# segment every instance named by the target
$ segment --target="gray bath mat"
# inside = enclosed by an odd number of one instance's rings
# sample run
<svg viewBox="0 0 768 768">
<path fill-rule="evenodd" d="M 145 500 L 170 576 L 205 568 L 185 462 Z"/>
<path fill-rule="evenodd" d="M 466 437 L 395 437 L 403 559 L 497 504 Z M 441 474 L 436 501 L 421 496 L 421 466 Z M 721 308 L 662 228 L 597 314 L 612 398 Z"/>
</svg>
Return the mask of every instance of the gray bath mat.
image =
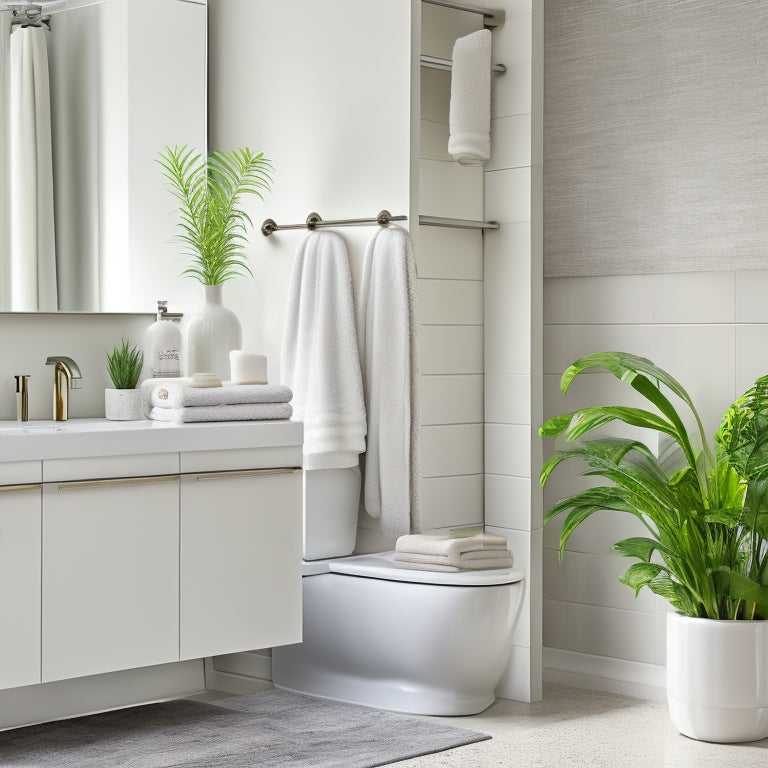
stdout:
<svg viewBox="0 0 768 768">
<path fill-rule="evenodd" d="M 369 768 L 488 739 L 488 734 L 457 728 L 435 721 L 276 690 L 224 699 L 212 703 L 184 700 L 153 704 L 8 731 L 0 732 L 0 765 L 18 768 L 247 768 Z"/>
</svg>

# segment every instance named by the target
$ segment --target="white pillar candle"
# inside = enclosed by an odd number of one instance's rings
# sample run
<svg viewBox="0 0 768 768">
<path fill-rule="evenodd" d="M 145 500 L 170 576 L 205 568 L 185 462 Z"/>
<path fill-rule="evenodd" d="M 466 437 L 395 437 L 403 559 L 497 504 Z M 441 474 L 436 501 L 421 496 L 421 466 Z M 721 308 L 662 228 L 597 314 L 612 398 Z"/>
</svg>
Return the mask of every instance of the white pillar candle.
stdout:
<svg viewBox="0 0 768 768">
<path fill-rule="evenodd" d="M 239 350 L 231 350 L 229 354 L 230 360 L 231 378 L 232 384 L 267 384 L 267 360 L 266 356 L 246 352 Z"/>
</svg>

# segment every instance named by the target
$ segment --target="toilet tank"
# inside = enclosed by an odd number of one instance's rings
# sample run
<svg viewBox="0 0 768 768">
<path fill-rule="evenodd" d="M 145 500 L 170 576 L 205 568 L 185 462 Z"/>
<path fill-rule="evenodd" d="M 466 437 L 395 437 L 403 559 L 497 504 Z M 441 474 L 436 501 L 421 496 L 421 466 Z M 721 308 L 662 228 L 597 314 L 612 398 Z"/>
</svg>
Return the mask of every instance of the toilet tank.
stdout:
<svg viewBox="0 0 768 768">
<path fill-rule="evenodd" d="M 306 561 L 350 555 L 355 549 L 361 480 L 360 468 L 356 466 L 345 468 L 304 470 L 303 508 L 304 512 L 303 557 Z"/>
</svg>

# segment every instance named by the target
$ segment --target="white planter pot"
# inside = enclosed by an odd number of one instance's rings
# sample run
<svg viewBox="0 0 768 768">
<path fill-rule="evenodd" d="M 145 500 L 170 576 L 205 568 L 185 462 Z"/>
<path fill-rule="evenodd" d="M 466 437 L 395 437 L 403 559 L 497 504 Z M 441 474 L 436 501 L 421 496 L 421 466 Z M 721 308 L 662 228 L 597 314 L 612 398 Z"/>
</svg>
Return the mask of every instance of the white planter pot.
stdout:
<svg viewBox="0 0 768 768">
<path fill-rule="evenodd" d="M 105 391 L 105 416 L 107 420 L 141 420 L 145 418 L 143 410 L 142 399 L 142 393 L 140 389 L 113 389 L 107 388 Z"/>
<path fill-rule="evenodd" d="M 667 624 L 667 692 L 670 716 L 674 724 L 683 735 L 699 740 L 723 743 L 754 741 L 768 737 L 768 621 L 723 621 L 686 617 L 669 612 Z"/>
</svg>

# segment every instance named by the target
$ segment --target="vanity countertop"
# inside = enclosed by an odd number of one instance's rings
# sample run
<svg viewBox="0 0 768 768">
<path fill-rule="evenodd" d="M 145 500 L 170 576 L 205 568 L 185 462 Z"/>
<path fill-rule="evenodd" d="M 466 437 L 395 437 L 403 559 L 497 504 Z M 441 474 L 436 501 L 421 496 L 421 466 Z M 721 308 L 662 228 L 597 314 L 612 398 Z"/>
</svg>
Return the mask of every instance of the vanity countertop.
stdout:
<svg viewBox="0 0 768 768">
<path fill-rule="evenodd" d="M 303 437 L 303 426 L 301 422 L 285 420 L 191 423 L 177 424 L 150 420 L 130 421 L 111 421 L 101 418 L 82 418 L 59 422 L 38 420 L 26 422 L 0 421 L 0 462 L 6 462 L 149 453 L 200 451 L 301 445 Z"/>
</svg>

